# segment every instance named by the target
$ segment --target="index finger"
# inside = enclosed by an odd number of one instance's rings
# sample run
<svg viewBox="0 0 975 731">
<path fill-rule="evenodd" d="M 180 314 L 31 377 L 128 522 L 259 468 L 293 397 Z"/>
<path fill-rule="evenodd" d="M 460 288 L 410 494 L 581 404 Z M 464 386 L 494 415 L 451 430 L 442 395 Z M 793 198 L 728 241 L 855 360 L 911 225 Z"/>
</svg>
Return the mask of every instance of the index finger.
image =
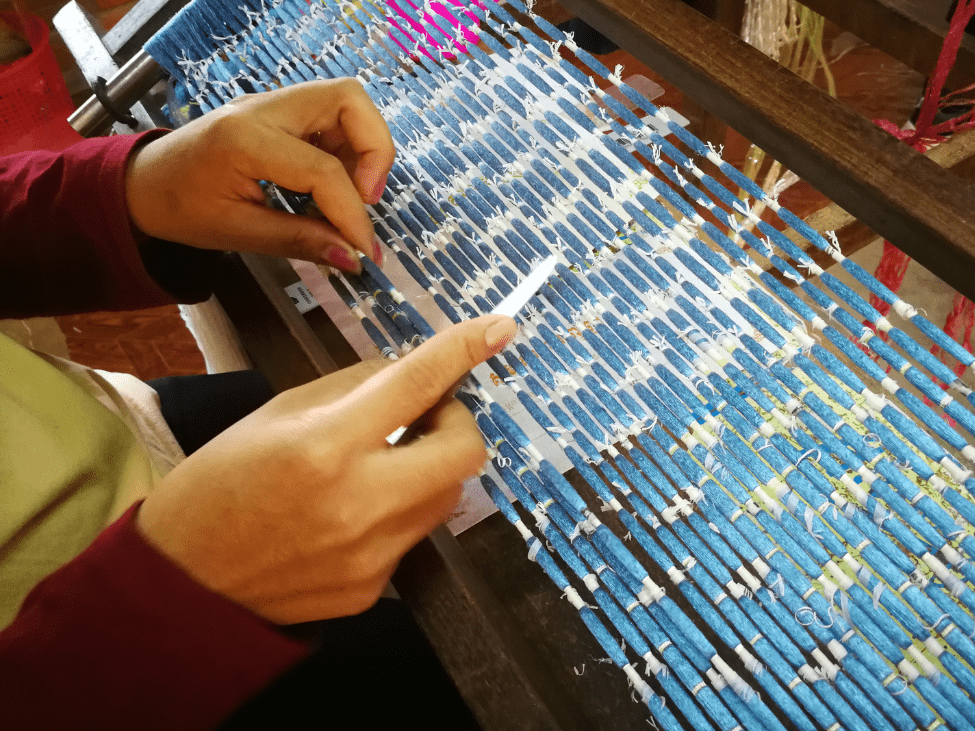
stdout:
<svg viewBox="0 0 975 731">
<path fill-rule="evenodd" d="M 485 316 L 454 325 L 428 341 L 363 384 L 334 406 L 339 410 L 348 411 L 349 435 L 353 440 L 378 442 L 402 426 L 407 426 L 423 415 L 469 371 L 505 347 L 514 336 L 517 326 L 512 318 L 504 316 Z"/>
<path fill-rule="evenodd" d="M 395 157 L 395 148 L 389 128 L 378 109 L 357 81 L 352 79 L 338 112 L 337 123 L 353 151 L 359 156 L 352 178 L 364 201 L 368 203 L 375 203 L 379 201 Z M 333 143 L 337 141 L 334 137 L 340 130 L 334 128 L 330 130 L 321 130 L 323 140 Z"/>
<path fill-rule="evenodd" d="M 372 203 L 378 200 L 395 157 L 395 148 L 391 134 L 385 120 L 360 83 L 353 77 L 304 83 L 269 92 L 278 96 L 276 102 L 288 104 L 296 112 L 288 119 L 282 119 L 282 128 L 299 138 L 306 139 L 314 133 L 319 133 L 327 149 L 336 149 L 346 142 L 359 157 L 352 179 L 363 200 Z"/>
<path fill-rule="evenodd" d="M 273 131 L 256 164 L 247 169 L 250 175 L 261 177 L 300 193 L 310 193 L 322 213 L 350 245 L 380 263 L 375 251 L 375 232 L 370 217 L 339 159 L 310 144 L 281 131 Z"/>
</svg>

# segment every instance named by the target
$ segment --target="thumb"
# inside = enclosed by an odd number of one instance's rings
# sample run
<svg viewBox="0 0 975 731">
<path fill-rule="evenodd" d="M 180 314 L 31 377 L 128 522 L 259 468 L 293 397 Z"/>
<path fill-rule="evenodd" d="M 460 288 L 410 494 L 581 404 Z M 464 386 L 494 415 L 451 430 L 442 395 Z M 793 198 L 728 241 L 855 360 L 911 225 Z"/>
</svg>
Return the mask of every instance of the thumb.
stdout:
<svg viewBox="0 0 975 731">
<path fill-rule="evenodd" d="M 443 331 L 363 384 L 336 406 L 341 409 L 349 408 L 352 423 L 359 439 L 383 439 L 401 426 L 408 426 L 423 415 L 472 369 L 508 345 L 517 331 L 516 321 L 506 316 L 485 316 L 457 324 Z"/>
</svg>

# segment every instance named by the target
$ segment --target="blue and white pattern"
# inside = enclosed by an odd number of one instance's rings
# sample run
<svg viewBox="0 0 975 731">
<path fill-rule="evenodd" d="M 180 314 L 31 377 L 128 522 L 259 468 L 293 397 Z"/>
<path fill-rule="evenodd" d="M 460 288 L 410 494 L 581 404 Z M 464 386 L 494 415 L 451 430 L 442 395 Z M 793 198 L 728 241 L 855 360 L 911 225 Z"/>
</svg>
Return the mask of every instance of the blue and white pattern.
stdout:
<svg viewBox="0 0 975 731">
<path fill-rule="evenodd" d="M 935 343 L 970 368 L 975 359 L 926 319 L 630 86 L 518 0 L 476 2 L 465 12 L 428 0 L 419 11 L 405 0 L 397 5 L 442 45 L 438 63 L 384 17 L 383 5 L 371 2 L 195 0 L 146 46 L 176 81 L 176 98 L 195 116 L 244 93 L 317 78 L 356 76 L 389 122 L 399 153 L 381 202 L 372 208 L 378 233 L 411 278 L 454 323 L 486 313 L 546 255 L 558 254 L 558 269 L 521 318 L 521 335 L 460 398 L 473 410 L 494 459 L 481 483 L 528 544 L 528 554 L 561 589 L 659 727 L 711 729 L 971 729 L 975 718 L 975 570 L 972 390 L 927 351 Z M 395 358 L 434 332 L 383 272 L 364 259 L 364 274 L 329 277 L 380 352 Z M 508 391 L 573 464 L 587 489 L 577 491 L 490 394 Z M 811 258 L 779 229 L 788 228 L 832 256 L 863 288 L 891 304 L 899 327 Z M 455 17 L 478 30 L 484 46 L 454 57 Z M 561 46 L 621 92 L 613 97 L 560 55 Z M 740 189 L 776 213 L 784 227 L 761 220 L 739 196 Z M 756 254 L 797 286 L 788 288 L 753 258 Z M 706 159 L 722 173 L 714 178 L 695 162 Z"/>
</svg>

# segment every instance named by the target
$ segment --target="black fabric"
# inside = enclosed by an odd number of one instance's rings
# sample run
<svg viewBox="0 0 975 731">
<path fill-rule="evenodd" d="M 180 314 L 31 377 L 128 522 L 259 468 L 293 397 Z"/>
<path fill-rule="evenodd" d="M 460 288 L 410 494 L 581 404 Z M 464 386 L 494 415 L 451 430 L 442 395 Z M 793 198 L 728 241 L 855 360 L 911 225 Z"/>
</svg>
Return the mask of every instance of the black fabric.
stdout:
<svg viewBox="0 0 975 731">
<path fill-rule="evenodd" d="M 137 246 L 143 265 L 150 276 L 179 302 L 189 304 L 205 301 L 212 295 L 218 269 L 224 252 L 199 248 L 155 238 L 146 237 L 141 239 L 137 238 Z"/>
<path fill-rule="evenodd" d="M 602 55 L 618 50 L 619 46 L 579 18 L 573 18 L 558 25 L 558 29 L 564 32 L 573 34 L 573 39 L 577 45 L 593 55 Z"/>
<path fill-rule="evenodd" d="M 229 373 L 165 377 L 147 382 L 158 392 L 163 416 L 184 452 L 188 456 L 230 426 L 251 413 L 271 399 L 274 394 L 269 384 L 262 374 L 256 371 L 238 371 Z"/>
<path fill-rule="evenodd" d="M 303 625 L 316 627 L 318 650 L 240 708 L 220 727 L 218 731 L 248 731 L 262 729 L 364 729 L 420 728 L 426 731 L 477 731 L 479 727 L 404 604 L 399 600 L 384 598 L 371 609 L 359 615 Z"/>
</svg>

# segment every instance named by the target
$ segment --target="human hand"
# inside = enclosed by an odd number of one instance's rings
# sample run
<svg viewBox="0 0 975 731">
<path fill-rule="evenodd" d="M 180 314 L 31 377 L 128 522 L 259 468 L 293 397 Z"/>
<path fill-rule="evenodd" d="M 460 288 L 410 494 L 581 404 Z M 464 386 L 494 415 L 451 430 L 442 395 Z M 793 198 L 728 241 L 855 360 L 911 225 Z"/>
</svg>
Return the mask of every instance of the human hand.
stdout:
<svg viewBox="0 0 975 731">
<path fill-rule="evenodd" d="M 329 264 L 352 272 L 361 269 L 355 249 L 381 264 L 382 253 L 364 204 L 378 202 L 396 153 L 387 125 L 359 83 L 354 78 L 311 82 L 238 98 L 178 130 L 145 144 L 133 154 L 127 170 L 126 195 L 132 221 L 137 228 L 148 235 L 199 247 L 274 254 Z M 267 209 L 259 180 L 268 180 L 300 193 L 310 193 L 328 221 Z"/>
<path fill-rule="evenodd" d="M 137 523 L 147 540 L 202 584 L 276 623 L 285 624 L 355 614 L 375 603 L 403 554 L 448 517 L 460 496 L 462 480 L 475 473 L 485 460 L 485 447 L 470 412 L 448 394 L 452 386 L 471 369 L 510 343 L 517 326 L 510 317 L 488 316 L 454 325 L 390 366 L 364 363 L 283 393 L 193 454 L 166 476 L 140 507 Z M 403 446 L 390 447 L 384 437 L 431 411 L 424 438 Z"/>
</svg>

